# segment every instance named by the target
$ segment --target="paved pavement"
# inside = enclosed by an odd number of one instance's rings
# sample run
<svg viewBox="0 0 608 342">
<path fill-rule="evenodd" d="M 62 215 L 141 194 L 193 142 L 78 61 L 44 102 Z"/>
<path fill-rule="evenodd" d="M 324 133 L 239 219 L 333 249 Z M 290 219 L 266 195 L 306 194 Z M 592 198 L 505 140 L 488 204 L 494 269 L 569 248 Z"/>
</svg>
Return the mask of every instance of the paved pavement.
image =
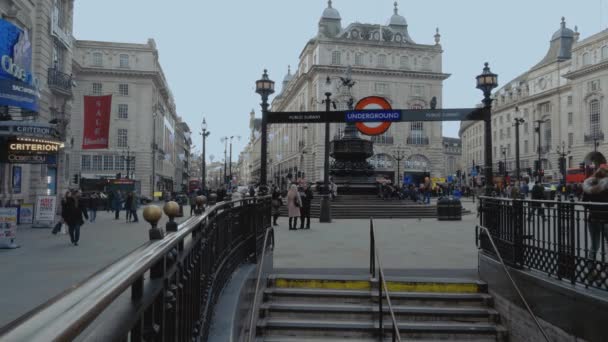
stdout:
<svg viewBox="0 0 608 342">
<path fill-rule="evenodd" d="M 147 241 L 149 225 L 143 220 L 141 208 L 138 213 L 140 223 L 126 223 L 123 210 L 120 220 L 114 220 L 114 214 L 103 211 L 98 212 L 97 219 L 94 223 L 87 223 L 82 227 L 79 246 L 74 246 L 70 243 L 69 235 L 52 235 L 50 229 L 38 229 L 18 227 L 17 241 L 21 248 L 12 250 L 0 250 L 0 259 L 2 263 L 0 270 L 0 286 L 2 294 L 0 298 L 0 327 L 80 282 L 104 267 L 112 263 Z M 184 207 L 185 219 L 189 217 L 189 207 Z M 165 216 L 160 224 L 164 225 L 166 221 Z"/>
<path fill-rule="evenodd" d="M 377 247 L 385 269 L 465 269 L 469 270 L 477 268 L 477 250 L 475 244 L 475 226 L 477 222 L 475 205 L 469 201 L 462 204 L 474 213 L 463 216 L 463 221 L 438 221 L 434 219 L 408 219 L 374 220 Z M 322 224 L 315 220 L 311 224 L 311 230 L 289 231 L 287 218 L 281 218 L 275 230 L 276 246 L 274 256 L 274 267 L 279 268 L 325 268 L 332 269 L 355 268 L 366 268 L 369 264 L 369 248 L 370 241 L 368 220 L 335 220 L 330 224 Z"/>
</svg>

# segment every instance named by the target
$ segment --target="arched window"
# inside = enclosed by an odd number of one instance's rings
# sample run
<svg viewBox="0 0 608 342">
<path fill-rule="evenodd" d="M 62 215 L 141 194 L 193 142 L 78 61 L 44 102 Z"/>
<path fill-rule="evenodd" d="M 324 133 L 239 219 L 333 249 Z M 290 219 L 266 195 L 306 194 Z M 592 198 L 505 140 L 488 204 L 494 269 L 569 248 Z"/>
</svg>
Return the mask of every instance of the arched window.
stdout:
<svg viewBox="0 0 608 342">
<path fill-rule="evenodd" d="M 94 52 L 92 56 L 92 62 L 94 66 L 102 66 L 103 64 L 103 62 L 102 53 L 98 52 Z"/>
<path fill-rule="evenodd" d="M 410 132 L 407 141 L 408 144 L 417 145 L 427 145 L 429 140 L 425 138 L 424 133 L 424 122 L 420 121 L 410 122 Z M 411 109 L 423 109 L 423 106 L 419 104 L 415 104 L 411 106 Z"/>
<path fill-rule="evenodd" d="M 585 66 L 591 64 L 590 54 L 588 53 L 584 53 L 583 56 L 583 66 Z"/>
<path fill-rule="evenodd" d="M 590 101 L 589 105 L 590 115 L 590 134 L 595 137 L 599 135 L 600 131 L 601 123 L 601 116 L 600 103 L 598 99 L 593 99 L 595 100 Z"/>
<path fill-rule="evenodd" d="M 333 52 L 332 53 L 332 64 L 337 65 L 341 64 L 341 52 L 339 51 L 335 51 Z"/>
</svg>

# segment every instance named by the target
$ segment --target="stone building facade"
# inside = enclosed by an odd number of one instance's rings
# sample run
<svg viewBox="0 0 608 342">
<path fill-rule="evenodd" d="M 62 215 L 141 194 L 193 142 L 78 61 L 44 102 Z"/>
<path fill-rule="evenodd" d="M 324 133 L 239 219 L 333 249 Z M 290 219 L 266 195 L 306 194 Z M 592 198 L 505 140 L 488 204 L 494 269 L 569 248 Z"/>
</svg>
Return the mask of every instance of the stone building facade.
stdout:
<svg viewBox="0 0 608 342">
<path fill-rule="evenodd" d="M 1 105 L 3 120 L 17 121 L 26 125 L 30 123 L 55 127 L 59 133 L 58 139 L 68 142 L 69 124 L 73 107 L 72 57 L 73 46 L 72 33 L 74 0 L 8 0 L 0 2 L 0 14 L 3 20 L 15 25 L 27 33 L 27 43 L 32 48 L 31 65 L 32 74 L 39 82 L 38 112 L 29 114 L 17 108 Z M 5 204 L 33 203 L 37 195 L 52 195 L 63 192 L 69 186 L 68 172 L 70 161 L 61 148 L 53 164 L 10 164 L 0 163 L 0 198 Z M 18 193 L 11 183 L 11 174 L 13 166 L 21 168 L 21 183 Z"/>
<path fill-rule="evenodd" d="M 441 108 L 443 83 L 449 76 L 442 71 L 442 50 L 438 30 L 433 44 L 417 44 L 409 35 L 406 19 L 400 15 L 396 4 L 388 25 L 354 23 L 342 27 L 340 14 L 330 1 L 319 22 L 318 34 L 305 45 L 300 55 L 298 67 L 293 73 L 289 70 L 283 81 L 281 91 L 272 101 L 272 111 L 322 111 L 326 108 L 321 102 L 325 97 L 324 85 L 328 75 L 332 81 L 331 92 L 338 109 L 346 109 L 349 95 L 339 82 L 339 77 L 344 75 L 349 66 L 352 70 L 352 78 L 357 84 L 351 89 L 355 102 L 365 97 L 374 95 L 386 98 L 393 108 L 405 109 L 428 108 L 433 97 L 437 99 L 437 108 Z M 434 176 L 445 175 L 443 155 L 442 123 L 437 122 L 396 123 L 383 135 L 373 137 L 375 154 L 370 160 L 384 174 L 395 176 L 397 169 L 394 157 L 397 150 L 407 155 L 400 170 L 407 172 L 427 172 Z M 269 159 L 268 172 L 269 182 L 284 182 L 286 176 L 298 177 L 304 176 L 309 182 L 321 181 L 323 176 L 324 137 L 324 124 L 300 124 L 286 125 L 276 124 L 269 127 Z M 331 124 L 331 137 L 338 138 L 343 132 L 344 124 Z M 251 172 L 255 175 L 259 170 L 259 163 L 251 162 Z M 254 152 L 260 150 L 251 148 L 251 160 L 260 159 Z"/>
<path fill-rule="evenodd" d="M 74 115 L 71 124 L 72 144 L 68 151 L 72 160 L 71 173 L 80 173 L 82 178 L 97 179 L 103 178 L 112 179 L 119 173 L 125 174 L 127 170 L 126 155 L 134 159 L 129 164 L 132 178 L 141 182 L 141 194 L 151 196 L 154 191 L 182 191 L 184 163 L 189 153 L 190 138 L 185 135 L 189 130 L 177 114 L 174 99 L 160 64 L 158 52 L 154 40 L 150 38 L 146 44 L 138 44 L 79 40 L 75 42 L 73 65 L 75 77 L 78 86 L 74 94 L 74 109 L 80 115 Z M 92 150 L 82 150 L 84 120 L 84 105 L 83 100 L 85 95 L 112 95 L 112 103 L 108 149 Z M 180 134 L 183 141 L 177 141 Z"/>
<path fill-rule="evenodd" d="M 505 84 L 493 94 L 492 132 L 494 171 L 498 172 L 498 161 L 506 162 L 506 170 L 511 175 L 515 175 L 515 135 L 514 118 L 522 118 L 525 122 L 519 126 L 519 140 L 521 177 L 533 179 L 536 163 L 540 158 L 540 167 L 544 172 L 544 180 L 548 182 L 560 182 L 563 178 L 559 165 L 559 156 L 566 153 L 566 168 L 578 168 L 580 163 L 593 164 L 605 163 L 605 156 L 608 151 L 608 145 L 604 139 L 604 134 L 608 129 L 608 122 L 602 114 L 606 108 L 604 96 L 608 87 L 608 31 L 603 31 L 580 41 L 578 32 L 567 27 L 564 17 L 559 28 L 553 35 L 546 56 L 529 70 Z M 476 165 L 484 165 L 484 122 L 463 122 L 459 133 L 462 140 L 463 162 L 469 181 L 472 167 Z"/>
</svg>

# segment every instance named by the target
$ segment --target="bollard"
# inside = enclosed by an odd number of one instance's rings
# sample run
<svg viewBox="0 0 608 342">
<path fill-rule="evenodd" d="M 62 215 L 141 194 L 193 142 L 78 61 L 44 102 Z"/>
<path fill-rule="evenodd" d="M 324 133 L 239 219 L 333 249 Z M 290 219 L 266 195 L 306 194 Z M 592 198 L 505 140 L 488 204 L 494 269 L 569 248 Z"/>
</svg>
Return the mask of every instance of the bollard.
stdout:
<svg viewBox="0 0 608 342">
<path fill-rule="evenodd" d="M 159 206 L 153 205 L 149 205 L 144 208 L 143 213 L 144 218 L 147 222 L 151 224 L 152 227 L 149 231 L 149 240 L 160 240 L 164 238 L 164 231 L 157 226 L 158 222 L 162 216 L 162 212 Z"/>
<path fill-rule="evenodd" d="M 175 232 L 178 230 L 178 226 L 176 222 L 174 220 L 175 217 L 179 215 L 179 205 L 177 202 L 171 201 L 165 204 L 163 208 L 164 213 L 169 217 L 169 222 L 166 223 L 166 231 L 169 232 Z"/>
</svg>

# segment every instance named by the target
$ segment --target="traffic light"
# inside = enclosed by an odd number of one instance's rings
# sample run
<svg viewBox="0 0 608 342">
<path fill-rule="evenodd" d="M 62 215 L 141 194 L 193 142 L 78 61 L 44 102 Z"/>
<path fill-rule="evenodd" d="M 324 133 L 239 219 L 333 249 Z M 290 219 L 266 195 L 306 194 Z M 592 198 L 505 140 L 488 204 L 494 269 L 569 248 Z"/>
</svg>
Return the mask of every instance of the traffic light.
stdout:
<svg viewBox="0 0 608 342">
<path fill-rule="evenodd" d="M 73 177 L 73 183 L 75 184 L 79 184 L 79 176 L 78 174 L 74 174 Z"/>
<path fill-rule="evenodd" d="M 499 161 L 498 164 L 499 174 L 504 174 L 505 172 L 504 162 L 503 161 Z"/>
<path fill-rule="evenodd" d="M 544 170 L 542 169 L 540 171 L 539 169 L 539 174 L 542 178 L 544 175 Z"/>
</svg>

